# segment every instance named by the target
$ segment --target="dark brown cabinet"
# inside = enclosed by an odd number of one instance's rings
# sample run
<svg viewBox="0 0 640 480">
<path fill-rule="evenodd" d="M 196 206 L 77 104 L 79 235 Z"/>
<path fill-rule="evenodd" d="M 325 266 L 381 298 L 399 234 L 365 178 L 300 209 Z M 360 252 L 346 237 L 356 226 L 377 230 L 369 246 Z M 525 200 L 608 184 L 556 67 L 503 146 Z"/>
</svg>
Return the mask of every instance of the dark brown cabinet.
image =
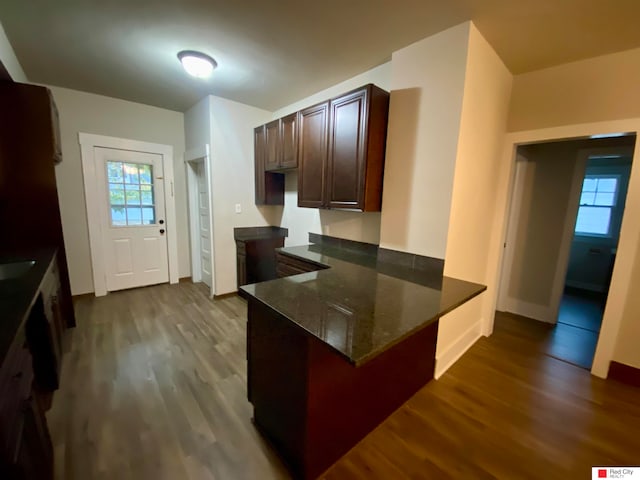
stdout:
<svg viewBox="0 0 640 480">
<path fill-rule="evenodd" d="M 280 119 L 280 128 L 281 140 L 280 144 L 282 149 L 280 156 L 280 165 L 282 169 L 294 169 L 298 167 L 298 112 L 295 112 Z"/>
<path fill-rule="evenodd" d="M 36 377 L 36 383 L 42 392 L 52 392 L 60 386 L 60 375 L 62 359 L 62 336 L 65 328 L 59 304 L 60 284 L 57 265 L 54 258 L 42 281 L 39 294 L 26 325 L 28 340 L 33 359 L 33 365 Z"/>
<path fill-rule="evenodd" d="M 0 477 L 15 480 L 44 480 L 53 478 L 53 450 L 43 410 L 36 397 L 38 393 L 33 387 L 34 373 L 25 329 L 22 325 L 17 332 L 10 348 L 0 366 L 0 433 L 1 437 L 0 450 Z"/>
<path fill-rule="evenodd" d="M 279 155 L 281 150 L 280 143 L 280 120 L 275 120 L 265 125 L 265 171 L 276 170 L 280 167 L 280 160 Z"/>
<path fill-rule="evenodd" d="M 389 103 L 389 93 L 373 85 L 369 84 L 330 100 L 307 108 L 268 123 L 255 129 L 256 205 L 284 205 L 284 178 L 283 173 L 298 168 L 298 207 L 341 209 L 360 211 L 380 211 Z"/>
<path fill-rule="evenodd" d="M 305 207 L 377 211 L 381 210 L 382 186 L 389 99 L 389 93 L 370 84 L 333 99 L 329 102 L 303 111 L 299 150 L 301 154 L 298 206 Z M 328 135 L 328 142 L 323 139 Z"/>
<path fill-rule="evenodd" d="M 298 167 L 298 112 L 294 113 L 268 123 L 264 126 L 265 130 L 265 142 L 264 146 L 265 168 L 266 171 L 280 171 L 294 169 Z"/>
<path fill-rule="evenodd" d="M 284 240 L 288 233 L 287 229 L 276 227 L 236 227 L 234 231 L 234 240 L 236 241 L 237 287 L 244 285 L 270 280 L 277 278 L 276 271 L 276 249 L 284 246 Z"/>
<path fill-rule="evenodd" d="M 255 162 L 254 166 L 255 184 L 255 205 L 284 205 L 284 174 L 280 173 L 268 172 L 264 169 L 267 155 L 267 137 L 266 126 L 263 125 L 254 129 L 254 158 Z"/>
<path fill-rule="evenodd" d="M 329 101 L 304 109 L 300 113 L 299 148 L 299 160 L 300 166 L 298 176 L 298 206 L 303 207 L 319 208 L 324 206 L 324 201 L 329 125 Z"/>
<path fill-rule="evenodd" d="M 61 161 L 61 151 L 57 109 L 47 88 L 10 82 L 0 82 L 0 223 L 9 235 L 0 235 L 0 250 L 23 249 L 45 247 L 55 247 L 57 251 L 60 285 L 59 306 L 67 326 L 75 326 L 75 317 L 72 303 L 56 181 L 55 164 Z"/>
<path fill-rule="evenodd" d="M 276 269 L 277 277 L 281 278 L 324 269 L 328 267 L 322 266 L 301 260 L 279 252 L 276 252 Z"/>
</svg>

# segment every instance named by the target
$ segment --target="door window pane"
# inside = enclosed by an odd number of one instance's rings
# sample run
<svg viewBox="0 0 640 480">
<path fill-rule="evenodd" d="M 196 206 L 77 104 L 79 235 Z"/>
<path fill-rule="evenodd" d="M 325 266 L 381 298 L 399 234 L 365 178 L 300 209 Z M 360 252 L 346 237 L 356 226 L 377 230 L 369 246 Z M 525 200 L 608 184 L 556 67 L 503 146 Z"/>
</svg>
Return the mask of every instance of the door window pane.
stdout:
<svg viewBox="0 0 640 480">
<path fill-rule="evenodd" d="M 151 165 L 140 165 L 139 171 L 140 177 L 140 183 L 143 184 L 152 184 L 152 174 Z"/>
<path fill-rule="evenodd" d="M 125 211 L 125 207 L 111 206 L 111 214 L 112 224 L 115 226 L 126 226 L 127 224 Z"/>
<path fill-rule="evenodd" d="M 126 201 L 127 205 L 140 205 L 140 191 L 138 186 L 126 185 Z"/>
<path fill-rule="evenodd" d="M 108 181 L 115 183 L 123 183 L 123 167 L 121 162 L 115 162 L 109 161 L 107 163 Z"/>
<path fill-rule="evenodd" d="M 140 184 L 139 176 L 139 172 L 138 174 L 139 168 L 137 164 L 124 163 L 124 173 L 125 183 L 130 184 Z"/>
<path fill-rule="evenodd" d="M 142 210 L 142 223 L 145 225 L 155 224 L 155 215 L 154 210 L 156 210 L 152 207 L 143 207 Z"/>
<path fill-rule="evenodd" d="M 122 184 L 109 184 L 109 196 L 111 205 L 125 205 L 125 193 Z"/>
<path fill-rule="evenodd" d="M 155 212 L 153 177 L 153 165 L 108 161 L 106 167 L 107 171 L 109 208 L 112 226 L 129 226 L 150 225 L 156 223 Z"/>
<path fill-rule="evenodd" d="M 142 213 L 140 207 L 127 207 L 127 225 L 142 225 Z"/>
<path fill-rule="evenodd" d="M 154 204 L 153 193 L 153 187 L 150 185 L 141 185 L 141 199 L 142 205 L 152 205 Z"/>
</svg>

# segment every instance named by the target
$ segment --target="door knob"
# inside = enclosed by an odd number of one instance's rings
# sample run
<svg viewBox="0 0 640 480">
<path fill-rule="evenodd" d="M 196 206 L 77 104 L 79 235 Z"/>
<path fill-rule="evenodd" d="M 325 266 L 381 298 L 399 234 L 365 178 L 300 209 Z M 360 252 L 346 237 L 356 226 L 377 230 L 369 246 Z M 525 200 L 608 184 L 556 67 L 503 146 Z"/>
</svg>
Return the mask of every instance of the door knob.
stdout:
<svg viewBox="0 0 640 480">
<path fill-rule="evenodd" d="M 165 230 L 163 229 L 161 229 L 159 230 L 160 234 L 164 234 L 165 232 Z"/>
</svg>

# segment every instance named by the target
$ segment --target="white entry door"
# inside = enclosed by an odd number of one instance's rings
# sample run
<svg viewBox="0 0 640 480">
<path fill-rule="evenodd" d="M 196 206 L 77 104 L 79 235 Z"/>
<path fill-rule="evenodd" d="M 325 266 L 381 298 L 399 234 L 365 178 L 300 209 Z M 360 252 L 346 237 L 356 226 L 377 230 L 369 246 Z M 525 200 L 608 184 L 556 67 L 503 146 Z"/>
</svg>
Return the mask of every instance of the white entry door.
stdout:
<svg viewBox="0 0 640 480">
<path fill-rule="evenodd" d="M 169 277 L 165 213 L 162 156 L 157 154 L 107 148 L 95 147 L 96 175 L 100 202 L 102 241 L 104 248 L 104 255 L 107 291 L 112 291 L 168 282 Z"/>
<path fill-rule="evenodd" d="M 196 174 L 198 186 L 198 207 L 199 221 L 200 247 L 201 276 L 202 281 L 210 287 L 212 286 L 211 257 L 211 243 L 209 193 L 208 182 L 208 178 L 206 174 L 204 162 L 199 162 L 194 164 L 194 169 Z"/>
</svg>

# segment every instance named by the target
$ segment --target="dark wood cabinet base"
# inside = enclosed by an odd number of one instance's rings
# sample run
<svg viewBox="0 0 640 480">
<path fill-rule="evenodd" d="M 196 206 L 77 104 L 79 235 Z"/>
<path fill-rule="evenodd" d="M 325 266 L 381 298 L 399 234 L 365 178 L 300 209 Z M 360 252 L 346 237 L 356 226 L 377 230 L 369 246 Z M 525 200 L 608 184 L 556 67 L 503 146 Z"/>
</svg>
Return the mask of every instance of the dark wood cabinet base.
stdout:
<svg viewBox="0 0 640 480">
<path fill-rule="evenodd" d="M 254 423 L 280 454 L 296 478 L 316 478 L 428 382 L 433 378 L 438 321 L 432 323 L 361 366 L 357 367 L 319 340 L 313 337 L 276 312 L 254 299 L 249 298 L 248 313 L 248 383 L 249 399 L 254 407 Z"/>
</svg>

